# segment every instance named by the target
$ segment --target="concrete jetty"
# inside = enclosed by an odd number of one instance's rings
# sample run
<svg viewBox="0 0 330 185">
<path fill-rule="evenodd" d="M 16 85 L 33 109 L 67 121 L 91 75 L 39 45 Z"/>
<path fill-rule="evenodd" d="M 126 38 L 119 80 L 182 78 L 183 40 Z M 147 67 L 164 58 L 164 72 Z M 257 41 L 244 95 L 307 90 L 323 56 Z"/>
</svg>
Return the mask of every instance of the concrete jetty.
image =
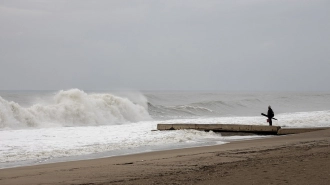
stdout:
<svg viewBox="0 0 330 185">
<path fill-rule="evenodd" d="M 158 124 L 157 126 L 157 130 L 171 130 L 192 129 L 204 131 L 226 132 L 237 133 L 245 133 L 262 134 L 281 135 L 294 134 L 314 131 L 326 129 L 330 129 L 330 127 L 326 127 L 306 128 L 282 128 L 279 126 L 256 125 L 250 125 L 228 124 L 200 124 L 179 123 L 175 124 Z"/>
</svg>

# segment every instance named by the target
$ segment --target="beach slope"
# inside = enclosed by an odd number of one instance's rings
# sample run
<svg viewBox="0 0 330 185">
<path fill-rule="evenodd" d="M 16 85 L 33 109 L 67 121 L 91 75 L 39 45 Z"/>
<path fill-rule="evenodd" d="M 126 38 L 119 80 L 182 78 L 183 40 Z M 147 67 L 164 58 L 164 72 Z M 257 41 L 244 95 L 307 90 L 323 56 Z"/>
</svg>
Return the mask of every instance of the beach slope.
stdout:
<svg viewBox="0 0 330 185">
<path fill-rule="evenodd" d="M 17 185 L 42 184 L 328 184 L 330 180 L 330 129 L 325 130 L 286 136 L 275 136 L 261 139 L 238 141 L 222 145 L 154 152 L 90 160 L 59 163 L 49 164 L 34 166 L 5 169 L 0 170 L 0 185 L 13 184 Z"/>
</svg>

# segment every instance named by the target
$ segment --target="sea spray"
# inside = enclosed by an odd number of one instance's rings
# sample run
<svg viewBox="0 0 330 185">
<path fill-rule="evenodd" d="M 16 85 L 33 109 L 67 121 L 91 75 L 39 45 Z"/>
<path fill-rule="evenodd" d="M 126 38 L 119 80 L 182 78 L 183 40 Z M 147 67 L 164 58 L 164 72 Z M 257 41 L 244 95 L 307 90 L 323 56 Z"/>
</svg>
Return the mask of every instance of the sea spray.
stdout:
<svg viewBox="0 0 330 185">
<path fill-rule="evenodd" d="M 61 90 L 54 97 L 52 103 L 44 104 L 35 104 L 26 108 L 21 106 L 17 103 L 7 101 L 0 96 L 0 128 L 42 127 L 61 126 L 81 126 L 100 125 L 119 124 L 131 122 L 135 122 L 145 120 L 150 120 L 151 118 L 146 108 L 140 104 L 134 103 L 128 99 L 116 96 L 106 93 L 96 93 L 88 94 L 81 90 L 77 89 L 73 89 L 65 91 Z"/>
</svg>

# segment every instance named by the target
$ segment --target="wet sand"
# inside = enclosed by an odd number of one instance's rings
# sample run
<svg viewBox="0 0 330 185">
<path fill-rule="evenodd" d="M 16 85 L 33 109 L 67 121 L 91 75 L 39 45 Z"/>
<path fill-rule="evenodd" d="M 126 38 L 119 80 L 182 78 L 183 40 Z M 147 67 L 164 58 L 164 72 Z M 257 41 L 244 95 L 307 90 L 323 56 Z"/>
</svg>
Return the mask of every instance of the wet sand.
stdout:
<svg viewBox="0 0 330 185">
<path fill-rule="evenodd" d="M 330 180 L 330 130 L 325 130 L 286 136 L 276 136 L 269 138 L 252 140 L 238 141 L 223 145 L 154 152 L 90 160 L 49 164 L 35 166 L 5 169 L 0 170 L 0 185 L 13 184 L 17 185 L 42 184 L 329 184 Z"/>
</svg>

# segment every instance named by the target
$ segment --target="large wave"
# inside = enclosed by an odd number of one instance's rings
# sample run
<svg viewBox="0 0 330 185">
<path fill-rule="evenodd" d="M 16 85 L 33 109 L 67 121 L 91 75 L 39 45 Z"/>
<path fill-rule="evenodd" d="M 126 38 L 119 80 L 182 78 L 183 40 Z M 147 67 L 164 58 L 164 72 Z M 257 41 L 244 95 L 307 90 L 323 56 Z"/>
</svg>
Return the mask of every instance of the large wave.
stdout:
<svg viewBox="0 0 330 185">
<path fill-rule="evenodd" d="M 119 124 L 130 122 L 135 122 L 145 120 L 150 120 L 151 118 L 146 107 L 140 104 L 134 103 L 128 99 L 112 95 L 113 94 L 88 94 L 78 89 L 72 89 L 65 91 L 59 91 L 53 98 L 52 103 L 44 104 L 35 104 L 27 108 L 21 106 L 15 102 L 10 102 L 0 97 L 0 128 L 42 127 L 59 125 L 64 126 L 96 125 Z"/>
</svg>

